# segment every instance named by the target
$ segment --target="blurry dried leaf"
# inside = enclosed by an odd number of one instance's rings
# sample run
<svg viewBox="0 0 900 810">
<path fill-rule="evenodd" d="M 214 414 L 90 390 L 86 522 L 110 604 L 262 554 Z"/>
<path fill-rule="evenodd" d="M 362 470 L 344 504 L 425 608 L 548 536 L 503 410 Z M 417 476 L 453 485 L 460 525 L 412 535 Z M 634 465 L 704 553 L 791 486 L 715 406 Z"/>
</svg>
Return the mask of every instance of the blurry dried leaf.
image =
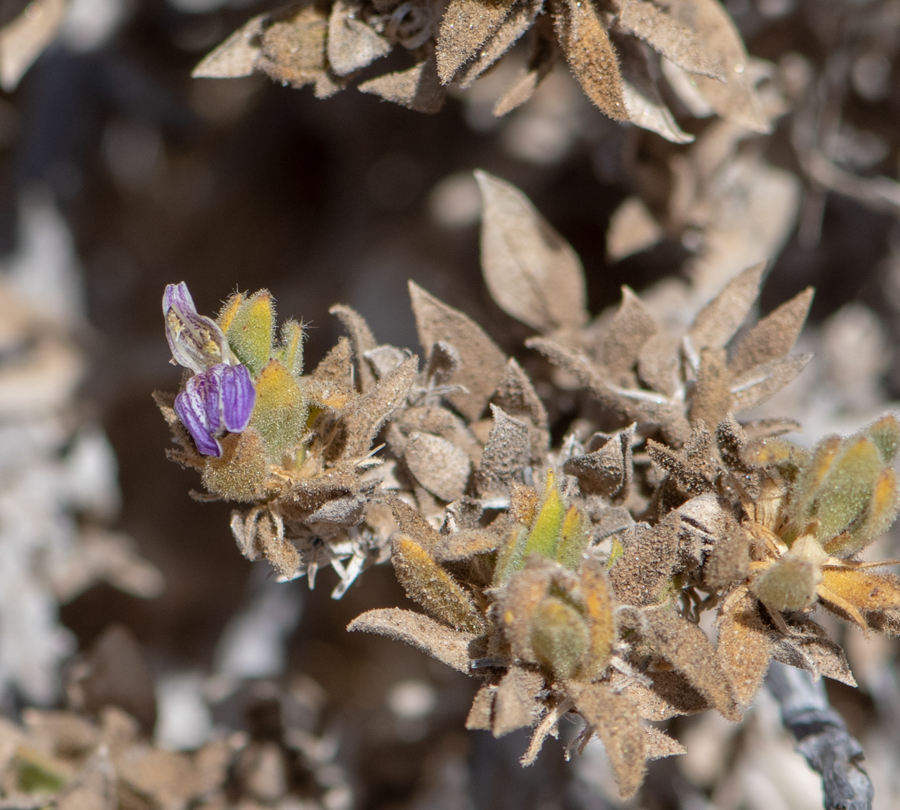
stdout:
<svg viewBox="0 0 900 810">
<path fill-rule="evenodd" d="M 347 628 L 350 632 L 358 631 L 379 634 L 411 645 L 458 671 L 468 674 L 470 670 L 468 648 L 475 635 L 447 627 L 423 615 L 401 609 L 389 608 L 368 611 L 352 621 Z"/>
<path fill-rule="evenodd" d="M 667 13 L 652 3 L 641 0 L 626 0 L 618 19 L 618 26 L 623 29 L 629 31 L 644 40 L 674 64 L 691 73 L 703 75 L 722 81 L 726 78 L 722 66 L 714 56 L 707 51 L 704 40 L 698 39 L 689 27 L 678 22 Z"/>
<path fill-rule="evenodd" d="M 494 697 L 497 687 L 492 684 L 483 684 L 476 693 L 464 726 L 469 730 L 491 730 L 493 705 Z"/>
<path fill-rule="evenodd" d="M 657 244 L 663 235 L 663 229 L 638 197 L 629 197 L 618 207 L 612 216 L 607 234 L 607 254 L 612 261 L 617 261 L 650 248 Z"/>
<path fill-rule="evenodd" d="M 326 45 L 328 21 L 321 9 L 305 4 L 286 11 L 266 28 L 262 36 L 261 54 L 256 64 L 274 79 L 299 89 L 313 83 L 316 98 L 325 98 L 339 91 L 343 86 L 339 80 L 329 75 L 326 65 Z"/>
<path fill-rule="evenodd" d="M 390 345 L 383 344 L 366 351 L 363 356 L 370 375 L 374 375 L 375 380 L 383 380 L 406 360 L 411 353 Z"/>
<path fill-rule="evenodd" d="M 761 686 L 772 655 L 772 647 L 769 628 L 760 616 L 758 601 L 743 587 L 740 595 L 727 601 L 720 618 L 717 653 L 719 662 L 730 682 L 739 706 L 746 708 L 751 704 Z"/>
<path fill-rule="evenodd" d="M 513 317 L 541 332 L 548 332 L 563 328 L 578 328 L 587 321 L 585 282 L 580 261 L 570 246 L 542 217 L 523 193 L 510 184 L 482 171 L 476 171 L 475 176 L 481 190 L 483 201 L 481 240 L 481 258 L 483 274 L 492 296 L 501 308 Z"/>
<path fill-rule="evenodd" d="M 687 749 L 679 742 L 666 734 L 657 728 L 652 726 L 644 726 L 645 742 L 645 756 L 648 761 L 687 753 Z"/>
<path fill-rule="evenodd" d="M 633 385 L 634 379 L 633 370 L 642 348 L 650 338 L 660 330 L 656 321 L 629 287 L 623 285 L 621 304 L 605 330 L 598 348 L 604 367 L 614 383 L 621 385 Z"/>
<path fill-rule="evenodd" d="M 400 531 L 413 537 L 418 544 L 427 551 L 432 552 L 442 538 L 437 530 L 412 506 L 392 493 L 382 493 L 382 497 L 389 505 Z"/>
<path fill-rule="evenodd" d="M 396 576 L 409 597 L 433 616 L 459 630 L 470 632 L 478 632 L 483 628 L 484 620 L 474 604 L 470 595 L 420 546 L 407 536 L 400 535 L 393 540 L 391 558 Z"/>
<path fill-rule="evenodd" d="M 78 772 L 55 798 L 54 807 L 58 810 L 117 810 L 119 806 L 116 788 L 116 773 L 105 746 L 101 746 L 84 764 Z"/>
<path fill-rule="evenodd" d="M 767 133 L 771 131 L 771 126 L 765 114 L 763 106 L 750 77 L 748 66 L 749 59 L 742 40 L 727 12 L 717 0 L 670 0 L 668 4 L 672 17 L 693 29 L 697 39 L 705 45 L 709 52 L 709 56 L 722 67 L 725 77 L 724 82 L 703 76 L 696 76 L 694 82 L 698 90 L 720 116 L 738 125 L 754 132 Z"/>
<path fill-rule="evenodd" d="M 766 262 L 760 262 L 742 272 L 727 285 L 696 317 L 687 334 L 695 351 L 699 353 L 703 348 L 716 349 L 724 348 L 744 321 L 758 296 Z"/>
<path fill-rule="evenodd" d="M 364 358 L 367 352 L 375 349 L 377 345 L 376 341 L 365 319 L 353 309 L 345 305 L 336 305 L 329 308 L 329 313 L 337 316 L 349 333 L 360 384 L 361 391 L 365 393 L 373 387 L 375 380 L 372 371 Z"/>
<path fill-rule="evenodd" d="M 441 84 L 448 84 L 462 65 L 476 55 L 478 50 L 498 28 L 514 5 L 515 0 L 451 0 L 443 16 L 437 41 L 437 69 Z"/>
<path fill-rule="evenodd" d="M 668 473 L 677 484 L 682 491 L 691 496 L 701 495 L 712 490 L 714 486 L 716 469 L 710 466 L 710 460 L 701 454 L 692 456 L 683 451 L 675 451 L 651 439 L 647 439 L 647 451 L 652 462 Z"/>
<path fill-rule="evenodd" d="M 510 485 L 515 481 L 521 482 L 523 471 L 531 462 L 531 446 L 528 427 L 525 423 L 511 417 L 498 407 L 490 405 L 495 420 L 482 456 L 480 467 L 476 474 L 476 487 L 481 497 L 504 496 L 508 495 Z"/>
<path fill-rule="evenodd" d="M 416 111 L 428 114 L 438 113 L 445 102 L 445 93 L 438 80 L 436 64 L 432 56 L 407 69 L 382 75 L 362 83 L 357 87 L 360 92 L 377 95 L 384 99 Z"/>
<path fill-rule="evenodd" d="M 492 112 L 495 117 L 503 116 L 530 100 L 538 86 L 550 72 L 556 62 L 557 48 L 555 41 L 539 35 L 535 30 L 532 45 L 532 51 L 525 69 L 509 85 L 495 103 Z"/>
<path fill-rule="evenodd" d="M 748 372 L 741 378 L 732 381 L 732 401 L 731 410 L 736 413 L 751 409 L 765 402 L 795 379 L 812 359 L 813 354 L 799 354 L 771 361 L 755 368 Z"/>
<path fill-rule="evenodd" d="M 472 422 L 479 418 L 505 372 L 507 360 L 506 356 L 475 322 L 465 315 L 441 302 L 414 283 L 410 282 L 409 289 L 420 342 L 427 353 L 433 344 L 442 341 L 452 345 L 457 351 L 461 359 L 461 365 L 454 382 L 465 387 L 466 391 L 449 394 L 447 398 L 461 414 Z"/>
<path fill-rule="evenodd" d="M 690 684 L 710 700 L 713 705 L 727 720 L 738 721 L 742 716 L 736 704 L 730 683 L 717 660 L 715 650 L 703 630 L 671 610 L 663 609 L 644 610 L 643 618 L 650 631 L 650 640 L 654 649 L 688 680 Z"/>
<path fill-rule="evenodd" d="M 739 582 L 746 578 L 749 570 L 749 540 L 742 527 L 731 521 L 732 525 L 730 529 L 719 534 L 704 563 L 704 581 L 709 588 L 717 589 L 725 589 L 734 582 Z"/>
<path fill-rule="evenodd" d="M 13 91 L 27 70 L 50 43 L 54 40 L 65 17 L 68 6 L 67 0 L 33 0 L 17 17 L 0 29 L 0 85 L 6 93 Z"/>
<path fill-rule="evenodd" d="M 555 8 L 554 18 L 560 42 L 570 67 L 586 94 L 603 113 L 615 120 L 627 120 L 628 116 L 616 54 L 613 48 L 606 30 L 593 3 L 576 0 L 560 0 Z"/>
<path fill-rule="evenodd" d="M 621 685 L 624 691 L 636 704 L 642 719 L 658 722 L 678 716 L 695 714 L 712 708 L 710 701 L 694 687 L 690 683 L 681 673 L 670 670 L 664 670 L 649 673 L 650 687 L 632 679 Z M 612 682 L 618 686 L 621 682 L 615 676 Z"/>
<path fill-rule="evenodd" d="M 353 0 L 335 0 L 332 6 L 328 24 L 327 55 L 331 68 L 337 76 L 345 76 L 368 65 L 372 62 L 390 52 L 392 45 L 388 40 L 380 35 L 361 19 L 362 4 Z"/>
<path fill-rule="evenodd" d="M 610 761 L 621 798 L 627 798 L 634 795 L 643 780 L 646 768 L 645 734 L 636 706 L 626 695 L 613 692 L 605 683 L 585 684 L 567 680 L 565 686 L 567 694 L 574 700 L 577 710 L 594 729 L 602 741 Z"/>
<path fill-rule="evenodd" d="M 404 459 L 415 477 L 429 492 L 445 501 L 452 501 L 462 496 L 465 491 L 471 469 L 471 463 L 467 454 L 455 445 L 445 439 L 426 433 L 413 432 L 409 435 L 406 445 Z"/>
<path fill-rule="evenodd" d="M 250 20 L 232 34 L 202 60 L 191 73 L 192 78 L 238 78 L 252 75 L 261 52 L 261 39 L 267 14 L 260 14 Z"/>
<path fill-rule="evenodd" d="M 643 45 L 635 40 L 625 37 L 617 37 L 616 42 L 621 78 L 622 92 L 629 119 L 633 124 L 649 131 L 655 132 L 671 142 L 680 144 L 693 142 L 694 136 L 681 130 L 675 118 L 665 103 L 650 71 Z"/>
<path fill-rule="evenodd" d="M 381 381 L 370 391 L 359 397 L 344 413 L 342 423 L 345 434 L 345 443 L 341 457 L 348 460 L 362 457 L 369 452 L 372 442 L 386 420 L 405 400 L 418 371 L 418 357 L 413 356 L 407 360 L 387 378 Z"/>
<path fill-rule="evenodd" d="M 121 624 L 111 624 L 96 640 L 87 654 L 70 668 L 66 685 L 66 693 L 69 704 L 80 710 L 95 713 L 108 706 L 116 706 L 126 711 L 140 722 L 145 730 L 150 731 L 154 727 L 156 716 L 156 701 L 153 676 L 141 646 L 131 631 Z"/>
<path fill-rule="evenodd" d="M 367 496 L 360 494 L 329 500 L 309 516 L 306 520 L 309 524 L 322 523 L 330 523 L 337 526 L 346 527 L 359 525 L 363 519 L 368 501 Z"/>
<path fill-rule="evenodd" d="M 537 672 L 516 666 L 510 668 L 503 677 L 497 687 L 494 697 L 491 730 L 494 737 L 498 738 L 518 729 L 533 726 L 540 707 L 538 695 L 544 684 L 544 678 Z"/>
<path fill-rule="evenodd" d="M 542 7 L 542 0 L 514 0 L 506 16 L 482 47 L 478 48 L 472 59 L 462 66 L 455 74 L 456 82 L 461 89 L 467 88 L 514 45 L 517 40 L 531 27 Z"/>
<path fill-rule="evenodd" d="M 461 364 L 461 359 L 455 347 L 445 341 L 438 341 L 432 345 L 427 367 L 425 372 L 430 384 L 437 387 L 447 385 L 460 368 Z"/>
<path fill-rule="evenodd" d="M 811 304 L 814 292 L 812 288 L 807 288 L 788 302 L 784 303 L 749 330 L 739 345 L 729 363 L 729 370 L 734 379 L 740 379 L 744 374 L 765 363 L 784 357 L 791 351 L 804 324 Z"/>
<path fill-rule="evenodd" d="M 729 386 L 731 379 L 726 366 L 726 353 L 724 349 L 703 349 L 700 354 L 700 364 L 689 409 L 689 418 L 693 425 L 703 424 L 709 426 L 717 426 L 732 408 L 732 393 Z M 743 409 L 735 407 L 736 412 Z"/>
</svg>

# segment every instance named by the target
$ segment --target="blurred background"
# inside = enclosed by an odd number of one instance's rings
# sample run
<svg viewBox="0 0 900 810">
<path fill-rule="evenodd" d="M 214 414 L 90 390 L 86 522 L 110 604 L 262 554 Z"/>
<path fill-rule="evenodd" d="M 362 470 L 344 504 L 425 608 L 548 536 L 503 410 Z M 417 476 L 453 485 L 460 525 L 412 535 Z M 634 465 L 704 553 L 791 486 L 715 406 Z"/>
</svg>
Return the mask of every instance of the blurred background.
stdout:
<svg viewBox="0 0 900 810">
<path fill-rule="evenodd" d="M 279 586 L 264 563 L 246 563 L 230 538 L 228 505 L 191 500 L 197 477 L 165 459 L 169 435 L 150 392 L 176 389 L 180 372 L 170 365 L 159 303 L 165 283 L 187 281 L 200 312 L 212 315 L 233 290 L 271 289 L 281 314 L 308 324 L 307 363 L 313 367 L 341 334 L 328 306 L 347 303 L 365 315 L 379 340 L 418 350 L 406 289 L 408 278 L 476 319 L 505 350 L 528 363 L 527 330 L 493 305 L 480 278 L 478 247 L 480 200 L 471 172 L 478 167 L 518 185 L 582 256 L 593 314 L 619 302 L 621 284 L 662 296 L 680 290 L 708 299 L 734 273 L 762 257 L 773 261 L 762 299 L 763 314 L 810 284 L 818 289 L 803 347 L 819 357 L 770 409 L 802 421 L 810 444 L 825 432 L 857 429 L 900 397 L 900 359 L 894 349 L 900 322 L 900 74 L 900 2 L 890 0 L 729 0 L 726 5 L 780 108 L 770 135 L 755 135 L 683 108 L 678 119 L 696 143 L 676 146 L 635 127 L 615 124 L 593 108 L 563 66 L 558 66 L 528 104 L 500 120 L 491 116 L 504 65 L 430 116 L 348 89 L 325 101 L 258 76 L 230 80 L 190 79 L 197 61 L 252 16 L 273 7 L 239 0 L 70 0 L 57 35 L 0 103 L 0 694 L 4 715 L 20 722 L 30 707 L 70 707 L 90 717 L 109 704 L 127 710 L 162 751 L 193 750 L 219 739 L 232 747 L 207 793 L 171 788 L 170 776 L 121 804 L 128 807 L 535 808 L 619 806 L 601 750 L 568 765 L 555 744 L 526 772 L 516 764 L 525 744 L 518 734 L 499 740 L 462 728 L 474 684 L 414 651 L 383 639 L 347 635 L 344 626 L 363 610 L 405 601 L 389 569 L 373 569 L 338 602 L 329 597 L 337 576 L 322 570 L 311 593 L 305 580 Z M 645 788 L 628 808 L 813 808 L 821 806 L 821 787 L 781 729 L 773 700 L 767 696 L 739 728 L 715 717 L 682 718 L 675 731 L 691 753 L 655 764 Z M 828 684 L 831 698 L 865 747 L 880 809 L 899 806 L 900 703 L 894 642 L 859 638 L 836 624 L 829 629 L 844 638 L 861 690 Z M 1 1 L 0 26 L 24 13 L 22 0 Z M 897 556 L 887 539 L 881 557 Z"/>
</svg>

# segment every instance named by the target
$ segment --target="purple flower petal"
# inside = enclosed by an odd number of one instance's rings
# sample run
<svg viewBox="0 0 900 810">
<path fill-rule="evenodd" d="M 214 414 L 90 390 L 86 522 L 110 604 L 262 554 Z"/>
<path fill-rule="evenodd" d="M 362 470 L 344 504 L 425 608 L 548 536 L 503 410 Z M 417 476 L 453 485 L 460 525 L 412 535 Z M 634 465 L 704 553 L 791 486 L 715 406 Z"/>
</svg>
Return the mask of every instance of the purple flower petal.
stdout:
<svg viewBox="0 0 900 810">
<path fill-rule="evenodd" d="M 190 433 L 200 454 L 218 457 L 222 456 L 222 450 L 216 438 L 222 427 L 222 405 L 220 381 L 222 372 L 216 370 L 226 366 L 218 366 L 209 371 L 197 374 L 188 381 L 183 391 L 177 395 L 174 406 L 176 412 Z"/>
<path fill-rule="evenodd" d="M 200 373 L 219 363 L 238 363 L 235 358 L 220 327 L 212 319 L 199 315 L 185 283 L 174 285 L 167 285 L 163 298 L 163 311 L 166 321 L 166 336 L 174 359 L 178 364 L 190 369 L 196 373 Z"/>
<path fill-rule="evenodd" d="M 230 432 L 242 432 L 248 426 L 255 404 L 256 392 L 248 369 L 242 365 L 231 366 L 223 365 L 215 368 L 221 368 L 221 394 L 223 422 L 226 429 Z"/>
</svg>

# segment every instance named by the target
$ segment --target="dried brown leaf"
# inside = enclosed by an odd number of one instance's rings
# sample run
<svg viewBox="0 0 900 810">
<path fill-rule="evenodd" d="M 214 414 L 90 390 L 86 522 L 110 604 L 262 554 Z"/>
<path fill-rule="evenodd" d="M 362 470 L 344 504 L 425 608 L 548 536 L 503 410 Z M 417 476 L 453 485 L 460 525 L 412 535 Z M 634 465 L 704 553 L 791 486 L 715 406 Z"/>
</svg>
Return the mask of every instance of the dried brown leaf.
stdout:
<svg viewBox="0 0 900 810">
<path fill-rule="evenodd" d="M 731 686 L 716 657 L 715 649 L 701 628 L 688 621 L 672 610 L 662 609 L 644 610 L 645 628 L 649 628 L 649 640 L 653 649 L 664 658 L 689 681 L 692 686 L 705 696 L 726 719 L 737 721 L 741 717 Z"/>
<path fill-rule="evenodd" d="M 560 43 L 570 67 L 588 97 L 605 114 L 615 120 L 627 120 L 628 116 L 616 54 L 596 8 L 591 0 L 562 0 L 556 4 L 554 16 Z"/>
<path fill-rule="evenodd" d="M 641 0 L 626 0 L 618 19 L 619 27 L 634 34 L 644 40 L 675 65 L 690 73 L 706 76 L 723 81 L 725 76 L 722 66 L 714 56 L 707 50 L 705 42 L 696 36 L 692 29 L 678 22 L 667 13 L 652 3 Z"/>
<path fill-rule="evenodd" d="M 508 183 L 482 171 L 476 171 L 475 176 L 481 191 L 483 203 L 481 238 L 481 259 L 483 273 L 491 295 L 500 307 L 513 317 L 539 331 L 548 332 L 563 328 L 580 328 L 587 320 L 585 282 L 581 263 L 571 246 L 549 225 L 520 190 Z"/>
<path fill-rule="evenodd" d="M 610 761 L 621 798 L 633 796 L 642 783 L 646 769 L 645 733 L 641 724 L 637 707 L 626 695 L 613 692 L 605 683 L 585 684 L 568 680 L 565 685 L 567 694 L 574 700 L 577 710 L 594 729 L 602 741 Z"/>
<path fill-rule="evenodd" d="M 416 542 L 420 546 L 431 554 L 441 539 L 441 535 L 414 507 L 392 493 L 382 491 L 381 496 L 388 505 L 401 532 L 411 536 Z"/>
<path fill-rule="evenodd" d="M 761 686 L 773 652 L 770 637 L 770 629 L 760 616 L 759 603 L 746 588 L 742 588 L 741 596 L 729 598 L 720 617 L 717 653 L 719 663 L 728 678 L 739 706 L 746 708 L 751 704 Z"/>
<path fill-rule="evenodd" d="M 328 22 L 324 13 L 316 7 L 306 4 L 286 11 L 266 28 L 262 36 L 262 47 L 256 65 L 277 81 L 299 88 L 313 83 L 316 98 L 326 98 L 342 89 L 342 81 L 328 74 L 326 60 L 326 45 Z"/>
<path fill-rule="evenodd" d="M 728 364 L 730 372 L 735 379 L 739 379 L 742 375 L 763 364 L 786 356 L 793 347 L 806 319 L 814 292 L 812 288 L 808 288 L 776 309 L 747 332 Z"/>
<path fill-rule="evenodd" d="M 671 142 L 680 144 L 694 142 L 694 136 L 681 130 L 674 116 L 665 103 L 659 91 L 642 44 L 632 38 L 619 36 L 615 40 L 621 74 L 622 91 L 629 120 L 634 124 L 649 131 L 655 132 Z"/>
<path fill-rule="evenodd" d="M 677 378 L 679 362 L 679 345 L 677 340 L 666 332 L 660 332 L 649 338 L 643 346 L 638 357 L 638 372 L 640 380 L 650 388 L 667 396 L 673 396 L 681 383 Z"/>
<path fill-rule="evenodd" d="M 813 357 L 813 354 L 799 354 L 770 361 L 747 372 L 742 378 L 732 381 L 732 402 L 731 409 L 735 414 L 754 408 L 770 399 L 773 395 L 792 382 L 803 370 Z"/>
<path fill-rule="evenodd" d="M 345 76 L 368 65 L 390 52 L 392 45 L 386 38 L 380 35 L 361 19 L 362 4 L 356 0 L 334 0 L 329 18 L 327 42 L 327 56 L 332 70 L 338 76 Z"/>
<path fill-rule="evenodd" d="M 404 459 L 412 473 L 423 487 L 437 497 L 446 501 L 452 501 L 462 496 L 465 491 L 471 469 L 471 463 L 467 454 L 457 446 L 443 438 L 425 433 L 414 432 L 409 435 L 406 443 Z"/>
<path fill-rule="evenodd" d="M 68 7 L 66 0 L 33 0 L 19 15 L 0 29 L 0 85 L 4 91 L 11 92 L 16 88 L 23 75 L 43 51 L 55 38 L 65 18 Z"/>
<path fill-rule="evenodd" d="M 705 45 L 710 56 L 718 62 L 725 74 L 725 82 L 697 75 L 693 80 L 697 89 L 719 115 L 735 124 L 755 132 L 766 133 L 771 132 L 771 125 L 765 114 L 763 105 L 752 82 L 748 68 L 749 59 L 741 38 L 730 17 L 718 0 L 666 0 L 673 18 L 684 23 L 693 29 L 696 39 Z"/>
<path fill-rule="evenodd" d="M 858 685 L 851 671 L 843 649 L 837 644 L 829 639 L 826 632 L 821 626 L 810 620 L 803 620 L 789 624 L 791 635 L 773 634 L 773 658 L 781 663 L 810 671 L 815 679 L 824 676 L 853 687 Z"/>
<path fill-rule="evenodd" d="M 657 722 L 679 716 L 692 715 L 712 708 L 710 701 L 691 685 L 689 681 L 680 673 L 670 670 L 647 673 L 650 683 L 649 687 L 636 680 L 624 680 L 625 676 L 615 675 L 611 681 L 634 701 L 642 719 Z"/>
<path fill-rule="evenodd" d="M 743 581 L 748 576 L 750 559 L 749 548 L 749 539 L 743 528 L 731 519 L 731 527 L 720 534 L 706 558 L 703 571 L 704 581 L 708 588 L 716 590 L 725 590 L 733 583 Z"/>
<path fill-rule="evenodd" d="M 607 254 L 610 260 L 617 261 L 650 248 L 657 244 L 663 236 L 663 229 L 639 197 L 629 197 L 617 208 L 612 217 L 607 232 Z"/>
<path fill-rule="evenodd" d="M 724 349 L 703 349 L 701 353 L 701 361 L 690 404 L 689 415 L 691 423 L 695 425 L 701 423 L 711 426 L 717 426 L 726 416 L 732 407 L 731 377 L 726 367 L 726 354 Z"/>
<path fill-rule="evenodd" d="M 261 39 L 267 14 L 261 14 L 251 19 L 207 55 L 194 69 L 191 74 L 192 78 L 238 78 L 252 75 L 255 69 L 257 60 L 261 52 Z"/>
<path fill-rule="evenodd" d="M 494 737 L 498 738 L 518 729 L 533 726 L 541 705 L 538 695 L 544 685 L 544 678 L 538 672 L 514 666 L 510 668 L 500 681 L 494 697 L 491 730 Z"/>
<path fill-rule="evenodd" d="M 372 442 L 384 423 L 395 410 L 404 403 L 418 371 L 418 357 L 413 356 L 407 360 L 389 376 L 380 382 L 370 391 L 362 395 L 350 405 L 343 415 L 342 425 L 346 441 L 340 458 L 355 459 L 364 456 L 369 452 Z"/>
<path fill-rule="evenodd" d="M 411 645 L 441 662 L 463 673 L 469 674 L 469 662 L 468 645 L 476 638 L 474 634 L 452 629 L 425 616 L 411 611 L 393 608 L 370 610 L 355 619 L 346 628 L 351 632 L 360 631 L 382 635 Z"/>
<path fill-rule="evenodd" d="M 649 438 L 646 444 L 648 454 L 653 463 L 669 474 L 686 494 L 693 496 L 701 495 L 712 490 L 715 482 L 715 470 L 709 468 L 709 464 L 702 456 L 698 459 L 689 457 L 685 452 L 675 451 Z"/>
<path fill-rule="evenodd" d="M 451 0 L 443 16 L 437 41 L 437 69 L 441 84 L 445 85 L 451 81 L 461 66 L 475 56 L 478 50 L 499 27 L 514 5 L 515 0 Z"/>
<path fill-rule="evenodd" d="M 495 103 L 492 113 L 496 118 L 505 115 L 528 101 L 532 96 L 539 85 L 550 72 L 556 62 L 557 48 L 555 41 L 547 38 L 534 31 L 531 54 L 525 68 L 507 87 Z"/>
<path fill-rule="evenodd" d="M 687 753 L 687 749 L 679 742 L 666 734 L 657 728 L 652 726 L 644 726 L 645 740 L 645 756 L 648 761 Z"/>
<path fill-rule="evenodd" d="M 492 398 L 492 402 L 510 416 L 523 420 L 527 420 L 533 428 L 530 432 L 533 458 L 540 459 L 549 446 L 550 437 L 547 413 L 530 380 L 515 358 L 509 359 L 503 376 Z"/>
<path fill-rule="evenodd" d="M 652 528 L 642 522 L 621 533 L 618 538 L 624 547 L 624 553 L 610 568 L 609 577 L 618 602 L 639 607 L 656 604 L 665 590 L 673 573 L 678 554 L 678 537 L 672 522 Z"/>
<path fill-rule="evenodd" d="M 508 495 L 510 486 L 514 481 L 522 482 L 524 468 L 529 465 L 531 460 L 531 443 L 527 424 L 511 417 L 495 405 L 490 405 L 495 420 L 482 456 L 480 467 L 476 474 L 476 489 L 482 498 Z"/>
<path fill-rule="evenodd" d="M 465 723 L 466 730 L 491 730 L 493 704 L 497 686 L 493 684 L 483 684 L 476 693 Z"/>
<path fill-rule="evenodd" d="M 603 334 L 598 347 L 602 362 L 612 381 L 619 385 L 634 385 L 634 369 L 642 348 L 659 330 L 656 321 L 633 291 L 628 286 L 622 286 L 622 302 Z"/>
<path fill-rule="evenodd" d="M 351 384 L 352 360 L 352 346 L 347 338 L 342 337 L 320 362 L 312 374 L 304 380 L 303 392 L 314 404 L 338 410 L 343 409 L 356 396 Z"/>
<path fill-rule="evenodd" d="M 455 72 L 455 79 L 461 89 L 466 89 L 513 46 L 518 39 L 530 29 L 543 5 L 542 0 L 514 0 L 506 16 L 482 47 L 478 48 L 473 57 Z"/>
<path fill-rule="evenodd" d="M 759 294 L 760 286 L 766 263 L 761 262 L 741 272 L 697 315 L 687 334 L 695 351 L 699 354 L 702 349 L 723 349 L 744 321 Z"/>
<path fill-rule="evenodd" d="M 429 57 L 410 68 L 380 76 L 362 83 L 357 87 L 360 92 L 377 95 L 384 99 L 418 112 L 434 114 L 440 111 L 445 101 L 445 93 L 439 82 L 434 57 Z"/>
<path fill-rule="evenodd" d="M 348 306 L 344 305 L 333 305 L 328 312 L 338 317 L 349 334 L 357 371 L 362 392 L 366 392 L 374 386 L 375 378 L 369 365 L 363 357 L 369 351 L 376 349 L 377 343 L 371 330 L 364 318 L 357 312 Z"/>
<path fill-rule="evenodd" d="M 616 638 L 615 606 L 611 587 L 604 566 L 595 559 L 587 558 L 582 563 L 580 575 L 579 588 L 588 625 L 589 639 L 589 649 L 581 668 L 580 678 L 589 680 L 600 676 L 609 664 Z"/>
<path fill-rule="evenodd" d="M 630 486 L 633 468 L 632 444 L 636 425 L 632 425 L 626 430 L 615 434 L 598 450 L 568 459 L 563 466 L 564 473 L 577 477 L 582 494 L 587 495 L 617 496 L 625 497 Z"/>
<path fill-rule="evenodd" d="M 441 302 L 411 281 L 409 287 L 420 342 L 427 353 L 436 342 L 443 341 L 453 346 L 461 357 L 461 365 L 454 382 L 465 387 L 466 391 L 449 394 L 447 398 L 460 413 L 470 421 L 478 420 L 505 373 L 507 360 L 505 355 L 474 321 L 467 316 Z"/>
</svg>

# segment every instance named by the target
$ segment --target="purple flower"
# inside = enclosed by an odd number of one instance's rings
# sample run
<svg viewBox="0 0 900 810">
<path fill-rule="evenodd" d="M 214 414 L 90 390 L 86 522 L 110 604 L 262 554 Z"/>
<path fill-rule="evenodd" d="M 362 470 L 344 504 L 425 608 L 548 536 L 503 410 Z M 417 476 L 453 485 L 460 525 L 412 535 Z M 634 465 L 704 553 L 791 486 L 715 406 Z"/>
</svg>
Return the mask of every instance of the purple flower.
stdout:
<svg viewBox="0 0 900 810">
<path fill-rule="evenodd" d="M 204 455 L 221 457 L 222 449 L 218 440 L 227 432 L 238 433 L 246 429 L 255 405 L 256 393 L 248 370 L 245 366 L 220 363 L 191 377 L 176 398 L 174 407 L 177 414 L 192 436 L 200 453 Z"/>
<path fill-rule="evenodd" d="M 199 374 L 206 371 L 217 364 L 226 363 L 234 366 L 239 362 L 231 350 L 224 334 L 219 326 L 210 318 L 199 315 L 185 283 L 167 285 L 162 302 L 164 315 L 166 320 L 166 335 L 175 362 Z"/>
</svg>

